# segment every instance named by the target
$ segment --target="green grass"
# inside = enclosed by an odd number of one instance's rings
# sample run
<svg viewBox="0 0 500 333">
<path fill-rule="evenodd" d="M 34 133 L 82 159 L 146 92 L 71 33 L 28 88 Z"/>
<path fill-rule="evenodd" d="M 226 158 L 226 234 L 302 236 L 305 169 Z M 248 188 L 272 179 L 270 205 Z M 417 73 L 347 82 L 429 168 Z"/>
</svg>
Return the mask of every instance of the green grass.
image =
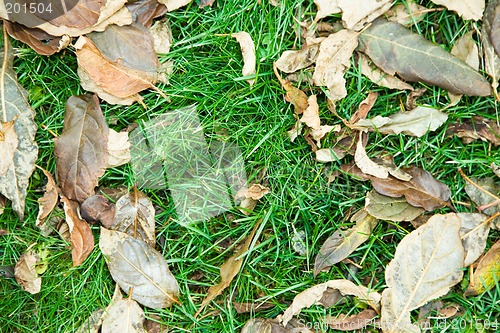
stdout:
<svg viewBox="0 0 500 333">
<path fill-rule="evenodd" d="M 180 285 L 182 304 L 163 310 L 145 309 L 148 316 L 155 314 L 174 332 L 238 332 L 250 317 L 273 318 L 282 312 L 297 293 L 316 284 L 332 279 L 349 278 L 380 291 L 385 287 L 384 271 L 400 240 L 413 229 L 410 224 L 380 223 L 369 240 L 349 257 L 363 269 L 341 263 L 314 278 L 312 274 L 314 258 L 325 239 L 338 228 L 350 227 L 349 216 L 364 204 L 364 197 L 370 185 L 342 175 L 328 185 L 326 175 L 339 169 L 340 163 L 317 164 L 309 146 L 301 136 L 292 144 L 285 133 L 294 123 L 293 108 L 283 100 L 283 92 L 272 71 L 272 63 L 285 51 L 304 42 L 296 36 L 298 26 L 294 18 L 300 13 L 302 19 L 314 16 L 316 8 L 311 1 L 283 0 L 280 7 L 269 6 L 268 1 L 241 0 L 237 1 L 216 1 L 213 8 L 199 9 L 196 4 L 168 14 L 175 39 L 171 54 L 159 56 L 161 62 L 174 61 L 175 69 L 168 85 L 158 85 L 171 98 L 169 103 L 153 92 L 143 93 L 147 111 L 137 104 L 127 107 L 102 104 L 107 121 L 116 121 L 112 128 L 119 130 L 138 120 L 146 120 L 180 107 L 196 104 L 208 140 L 225 139 L 238 145 L 245 159 L 248 178 L 269 186 L 272 192 L 262 199 L 252 215 L 247 217 L 235 210 L 187 229 L 168 219 L 176 213 L 167 191 L 146 191 L 157 209 L 158 250 L 163 253 Z M 114 285 L 98 247 L 81 267 L 72 268 L 69 244 L 57 236 L 43 237 L 35 226 L 37 199 L 41 196 L 45 180 L 40 171 L 36 170 L 31 180 L 24 223 L 20 222 L 9 206 L 0 217 L 0 228 L 9 230 L 9 234 L 0 239 L 0 265 L 13 265 L 30 244 L 37 242 L 35 249 L 49 249 L 48 270 L 43 274 L 42 291 L 34 296 L 22 291 L 13 279 L 0 279 L 0 332 L 69 332 L 75 330 L 91 312 L 108 304 L 112 296 Z M 474 177 L 492 177 L 489 164 L 500 161 L 498 149 L 480 141 L 465 145 L 459 139 L 445 136 L 446 126 L 477 114 L 498 121 L 498 106 L 492 98 L 466 98 L 456 106 L 448 109 L 449 119 L 445 126 L 421 138 L 398 135 L 369 134 L 368 155 L 376 156 L 383 152 L 393 155 L 398 166 L 416 165 L 427 170 L 452 189 L 452 202 L 469 202 L 457 167 Z M 37 140 L 40 150 L 38 164 L 54 173 L 53 137 L 41 124 L 59 135 L 62 130 L 65 102 L 71 95 L 85 92 L 79 87 L 75 57 L 71 50 L 49 57 L 40 56 L 22 44 L 15 42 L 20 56 L 14 61 L 20 83 L 29 91 L 30 103 L 36 109 Z M 387 115 L 399 111 L 408 93 L 379 88 L 361 75 L 355 62 L 346 75 L 348 96 L 337 104 L 338 114 L 347 120 L 370 91 L 379 92 L 379 98 L 370 115 Z M 205 309 L 199 319 L 193 317 L 209 287 L 219 282 L 219 268 L 233 252 L 225 246 L 243 240 L 260 218 L 262 222 L 259 241 L 245 260 L 243 268 L 228 289 Z M 463 306 L 463 319 L 469 328 L 448 331 L 475 332 L 473 323 L 500 321 L 500 295 L 498 287 L 478 297 L 461 297 L 467 283 L 456 286 L 444 299 Z M 450 11 L 431 12 L 413 29 L 449 50 L 456 39 L 472 27 Z M 241 76 L 242 56 L 236 39 L 215 35 L 248 31 L 256 44 L 258 62 L 256 81 L 251 89 Z M 318 305 L 303 311 L 298 317 L 303 322 L 320 324 L 325 315 L 352 314 L 360 311 L 364 305 L 351 300 L 326 310 Z M 129 165 L 107 171 L 100 184 L 107 187 L 132 186 L 134 181 Z M 236 314 L 229 300 L 241 302 L 273 302 L 275 307 L 257 314 Z M 427 92 L 417 102 L 441 108 L 448 104 L 446 91 L 427 85 Z M 341 122 L 327 110 L 322 90 L 303 83 L 302 88 L 319 94 L 322 124 L 336 124 Z M 292 238 L 295 231 L 305 231 L 308 256 L 301 256 L 293 250 Z M 499 232 L 491 232 L 488 247 L 498 238 Z M 454 204 L 458 211 L 473 211 L 470 207 Z M 94 225 L 93 229 L 97 242 L 100 229 Z M 449 321 L 450 325 L 462 324 Z"/>
</svg>

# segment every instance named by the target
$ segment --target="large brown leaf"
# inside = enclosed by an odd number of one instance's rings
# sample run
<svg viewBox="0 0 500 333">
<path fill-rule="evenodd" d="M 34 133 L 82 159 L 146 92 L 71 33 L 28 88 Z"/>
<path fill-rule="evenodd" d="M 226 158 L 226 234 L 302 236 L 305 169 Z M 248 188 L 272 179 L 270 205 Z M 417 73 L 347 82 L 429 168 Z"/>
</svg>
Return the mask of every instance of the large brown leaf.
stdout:
<svg viewBox="0 0 500 333">
<path fill-rule="evenodd" d="M 44 55 L 51 55 L 66 47 L 65 40 L 69 45 L 70 39 L 68 36 L 60 37 L 53 36 L 40 29 L 26 27 L 20 24 L 4 21 L 5 26 L 7 31 L 10 36 L 28 45 L 39 54 Z"/>
<path fill-rule="evenodd" d="M 392 75 L 396 73 L 404 79 L 413 82 L 422 82 L 439 86 L 455 94 L 462 94 L 472 96 L 487 96 L 491 94 L 491 89 L 486 79 L 467 64 L 447 52 L 440 47 L 433 44 L 419 35 L 394 22 L 390 22 L 383 18 L 379 18 L 359 36 L 359 49 L 368 55 L 376 65 L 386 72 Z"/>
<path fill-rule="evenodd" d="M 100 108 L 99 101 L 96 95 L 71 96 L 67 101 L 63 132 L 55 141 L 54 153 L 56 157 L 57 175 L 58 182 L 61 188 L 63 195 L 72 200 L 82 202 L 88 197 L 94 194 L 94 189 L 97 185 L 99 177 L 103 176 L 107 161 L 108 126 Z"/>
</svg>

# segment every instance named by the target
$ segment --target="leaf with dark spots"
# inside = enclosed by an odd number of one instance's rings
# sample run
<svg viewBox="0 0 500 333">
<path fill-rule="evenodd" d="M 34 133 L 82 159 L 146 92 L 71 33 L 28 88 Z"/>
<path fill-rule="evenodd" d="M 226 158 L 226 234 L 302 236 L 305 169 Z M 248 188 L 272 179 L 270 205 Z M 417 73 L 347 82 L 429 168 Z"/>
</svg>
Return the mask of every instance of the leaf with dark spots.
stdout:
<svg viewBox="0 0 500 333">
<path fill-rule="evenodd" d="M 401 25 L 394 22 L 390 22 L 383 18 L 379 18 L 359 36 L 359 49 L 368 55 L 375 64 L 390 75 L 397 74 L 405 80 L 413 82 L 422 82 L 439 86 L 454 94 L 461 94 L 471 96 L 487 96 L 491 94 L 491 89 L 487 80 L 470 66 L 441 48 Z"/>
<path fill-rule="evenodd" d="M 54 153 L 56 157 L 57 175 L 58 182 L 61 188 L 63 195 L 72 200 L 82 202 L 93 194 L 99 178 L 103 175 L 107 162 L 107 152 L 108 126 L 100 108 L 99 101 L 96 95 L 71 96 L 67 101 L 63 132 L 55 141 Z"/>
</svg>

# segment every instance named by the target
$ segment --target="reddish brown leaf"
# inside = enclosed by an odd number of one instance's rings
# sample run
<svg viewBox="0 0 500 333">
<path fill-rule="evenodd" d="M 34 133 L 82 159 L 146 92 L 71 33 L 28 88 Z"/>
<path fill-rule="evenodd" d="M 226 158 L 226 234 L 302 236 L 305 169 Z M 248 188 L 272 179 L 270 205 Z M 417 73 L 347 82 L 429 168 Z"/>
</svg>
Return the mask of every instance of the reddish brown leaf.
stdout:
<svg viewBox="0 0 500 333">
<path fill-rule="evenodd" d="M 107 162 L 107 152 L 108 126 L 100 108 L 99 101 L 96 95 L 71 96 L 67 101 L 63 132 L 55 141 L 54 153 L 56 157 L 57 177 L 63 195 L 69 199 L 81 202 L 93 194 L 99 178 L 103 175 Z"/>
<path fill-rule="evenodd" d="M 153 19 L 162 16 L 168 11 L 165 5 L 161 4 L 156 0 L 137 0 L 132 2 L 127 2 L 126 6 L 128 10 L 133 14 L 134 20 L 144 26 L 149 28 L 152 24 Z"/>
<path fill-rule="evenodd" d="M 296 114 L 302 114 L 308 107 L 308 98 L 306 94 L 301 90 L 295 87 L 289 82 L 281 78 L 277 70 L 276 64 L 273 65 L 274 72 L 279 81 L 286 93 L 285 99 L 294 105 L 295 110 Z"/>
<path fill-rule="evenodd" d="M 64 45 L 62 42 L 63 37 L 59 37 L 53 36 L 40 29 L 34 28 L 29 28 L 17 23 L 12 23 L 8 21 L 4 21 L 5 26 L 7 31 L 10 36 L 17 40 L 19 40 L 28 45 L 39 54 L 44 55 L 51 55 L 61 50 Z M 66 36 L 64 38 L 69 44 L 70 38 Z"/>
<path fill-rule="evenodd" d="M 500 128 L 495 121 L 489 120 L 483 117 L 477 116 L 472 117 L 474 118 L 463 119 L 461 124 L 455 124 L 450 126 L 447 131 L 448 136 L 455 135 L 461 138 L 463 142 L 467 144 L 474 141 L 478 139 L 491 142 L 493 145 L 498 146 L 500 145 Z"/>
<path fill-rule="evenodd" d="M 86 199 L 82 204 L 80 208 L 81 216 L 89 222 L 96 221 L 100 221 L 102 225 L 108 228 L 112 226 L 114 222 L 115 212 L 115 205 L 108 200 L 105 196 L 101 195 L 93 195 Z"/>
<path fill-rule="evenodd" d="M 45 221 L 55 207 L 58 201 L 58 188 L 52 175 L 46 170 L 42 168 L 38 167 L 44 174 L 47 178 L 47 182 L 44 195 L 38 199 L 39 210 L 36 222 L 37 226 L 43 229 L 42 225 L 46 222 Z"/>
<path fill-rule="evenodd" d="M 378 93 L 374 92 L 370 92 L 369 94 L 360 104 L 357 111 L 355 112 L 349 121 L 350 125 L 355 123 L 361 119 L 365 119 L 366 118 L 368 113 L 371 109 L 375 103 L 378 97 Z"/>
</svg>

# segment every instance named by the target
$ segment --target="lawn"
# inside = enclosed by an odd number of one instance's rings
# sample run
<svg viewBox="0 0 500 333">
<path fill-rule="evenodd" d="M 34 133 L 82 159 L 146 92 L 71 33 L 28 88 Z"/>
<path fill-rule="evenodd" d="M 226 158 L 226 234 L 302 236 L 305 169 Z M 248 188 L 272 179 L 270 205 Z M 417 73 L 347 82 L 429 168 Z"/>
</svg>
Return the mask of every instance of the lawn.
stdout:
<svg viewBox="0 0 500 333">
<path fill-rule="evenodd" d="M 145 309 L 147 317 L 167 325 L 171 332 L 239 332 L 249 318 L 258 317 L 273 318 L 283 312 L 297 293 L 316 284 L 333 279 L 348 279 L 380 291 L 385 287 L 384 272 L 402 238 L 414 229 L 410 223 L 381 222 L 368 240 L 348 258 L 357 264 L 341 263 L 313 278 L 314 259 L 325 239 L 337 229 L 351 227 L 350 216 L 364 206 L 365 196 L 371 185 L 342 174 L 329 183 L 327 177 L 340 169 L 341 162 L 317 163 L 308 143 L 301 137 L 291 143 L 286 133 L 294 124 L 293 107 L 284 100 L 284 91 L 273 73 L 273 64 L 284 51 L 300 47 L 304 40 L 297 36 L 298 26 L 296 19 L 314 18 L 316 7 L 312 1 L 282 0 L 280 6 L 271 6 L 267 0 L 248 0 L 228 1 L 216 0 L 214 6 L 201 9 L 194 3 L 168 14 L 174 38 L 171 53 L 160 56 L 160 62 L 174 61 L 174 68 L 169 84 L 159 83 L 158 87 L 170 98 L 169 102 L 152 90 L 142 93 L 147 109 L 136 103 L 128 107 L 101 103 L 108 125 L 118 131 L 139 120 L 148 120 L 171 110 L 196 104 L 207 141 L 224 140 L 238 145 L 245 160 L 246 172 L 249 180 L 269 187 L 271 192 L 260 201 L 252 214 L 247 217 L 236 209 L 187 228 L 178 224 L 173 203 L 167 190 L 144 190 L 156 207 L 157 248 L 165 257 L 179 283 L 181 304 L 162 310 Z M 34 296 L 22 290 L 13 279 L 0 278 L 0 332 L 73 332 L 96 309 L 106 307 L 112 298 L 114 283 L 98 246 L 80 267 L 72 268 L 70 245 L 56 234 L 44 238 L 35 225 L 38 208 L 37 200 L 42 194 L 46 180 L 41 171 L 36 170 L 30 181 L 25 220 L 21 223 L 9 205 L 0 217 L 0 228 L 10 232 L 0 238 L 0 266 L 13 265 L 32 243 L 38 251 L 47 250 L 47 271 L 43 274 L 42 291 Z M 500 163 L 500 154 L 495 146 L 479 140 L 466 145 L 459 139 L 445 134 L 448 126 L 475 115 L 498 121 L 499 108 L 493 97 L 463 97 L 460 103 L 445 110 L 449 117 L 444 126 L 420 138 L 403 135 L 370 134 L 367 150 L 369 156 L 392 155 L 397 166 L 415 165 L 428 171 L 451 188 L 451 204 L 460 212 L 475 211 L 464 190 L 465 182 L 457 171 L 459 167 L 470 177 L 494 177 L 489 164 Z M 76 61 L 72 48 L 49 57 L 39 55 L 22 43 L 13 41 L 18 56 L 14 64 L 20 84 L 29 91 L 29 104 L 35 109 L 38 128 L 36 139 L 40 150 L 37 164 L 55 174 L 53 133 L 58 134 L 62 131 L 66 100 L 71 96 L 85 93 L 79 84 Z M 498 287 L 476 297 L 463 297 L 468 279 L 467 269 L 464 281 L 443 297 L 444 301 L 459 305 L 463 316 L 443 322 L 436 321 L 432 332 L 481 332 L 480 325 L 500 321 L 500 291 Z M 336 104 L 337 115 L 348 120 L 371 90 L 380 96 L 369 114 L 386 116 L 401 110 L 409 92 L 380 88 L 362 75 L 354 60 L 346 75 L 348 96 Z M 262 220 L 258 241 L 245 259 L 242 269 L 229 287 L 195 319 L 195 314 L 210 286 L 219 282 L 219 268 L 231 255 L 235 244 L 245 239 L 258 220 Z M 412 29 L 448 50 L 475 23 L 463 20 L 450 11 L 433 11 Z M 235 39 L 224 35 L 246 30 L 252 37 L 256 47 L 257 71 L 254 85 L 250 87 L 241 74 L 243 63 L 240 47 Z M 364 305 L 352 299 L 326 310 L 318 305 L 302 311 L 298 319 L 319 329 L 325 315 L 352 314 L 362 311 Z M 102 187 L 134 187 L 134 177 L 129 164 L 108 170 L 98 184 Z M 416 101 L 420 104 L 442 109 L 449 104 L 447 92 L 439 88 L 416 83 L 415 88 L 427 87 L 426 93 Z M 317 92 L 322 122 L 331 125 L 343 123 L 327 109 L 324 91 L 305 82 L 297 84 L 308 94 Z M 237 314 L 231 302 L 271 302 L 276 306 L 258 313 Z M 303 233 L 306 255 L 299 254 L 294 248 L 298 233 Z M 499 238 L 498 230 L 489 234 L 488 248 Z M 326 137 L 325 145 L 334 140 L 335 132 Z M 92 228 L 98 242 L 99 225 Z M 428 8 L 437 7 L 429 1 L 424 1 Z M 448 207 L 440 212 L 452 212 Z"/>
</svg>

